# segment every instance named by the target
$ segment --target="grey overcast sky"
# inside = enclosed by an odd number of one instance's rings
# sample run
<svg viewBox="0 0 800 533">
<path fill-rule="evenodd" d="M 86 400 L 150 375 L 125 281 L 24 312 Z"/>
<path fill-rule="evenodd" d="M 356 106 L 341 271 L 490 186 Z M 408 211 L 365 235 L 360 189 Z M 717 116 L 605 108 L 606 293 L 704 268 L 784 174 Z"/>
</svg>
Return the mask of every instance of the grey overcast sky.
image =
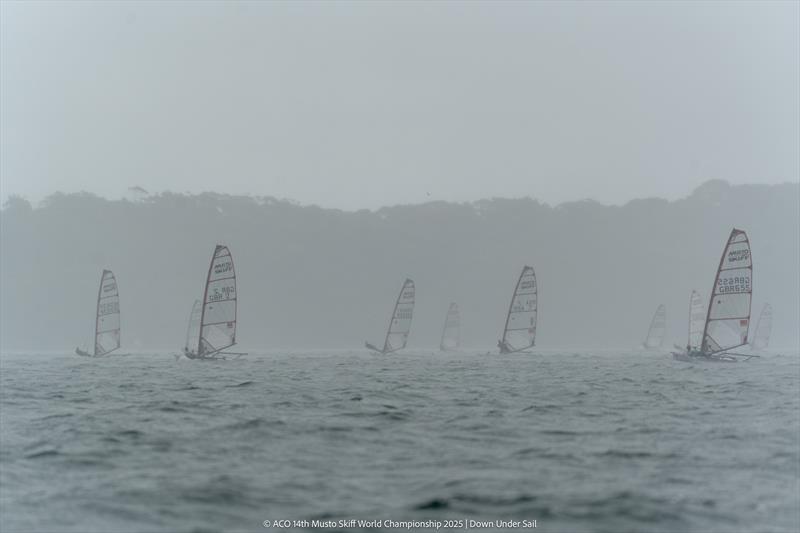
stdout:
<svg viewBox="0 0 800 533">
<path fill-rule="evenodd" d="M 703 181 L 717 177 L 735 183 L 774 183 L 800 180 L 800 4 L 796 2 L 512 2 L 508 3 L 218 2 L 1 2 L 0 13 L 0 181 L 2 198 L 16 193 L 36 202 L 53 191 L 90 191 L 113 199 L 125 195 L 129 186 L 140 185 L 151 192 L 178 191 L 265 195 L 348 209 L 433 200 L 469 201 L 487 197 L 531 196 L 550 203 L 589 198 L 612 204 L 643 196 L 682 197 Z"/>
</svg>

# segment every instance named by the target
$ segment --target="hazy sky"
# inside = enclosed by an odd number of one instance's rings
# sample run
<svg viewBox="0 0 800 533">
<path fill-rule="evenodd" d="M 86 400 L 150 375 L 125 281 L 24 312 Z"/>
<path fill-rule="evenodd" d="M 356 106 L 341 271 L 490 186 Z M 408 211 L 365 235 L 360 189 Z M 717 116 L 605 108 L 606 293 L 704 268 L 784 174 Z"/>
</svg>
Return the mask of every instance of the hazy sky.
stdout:
<svg viewBox="0 0 800 533">
<path fill-rule="evenodd" d="M 114 198 L 136 184 L 156 193 L 163 190 L 268 195 L 348 209 L 436 199 L 466 201 L 495 196 L 530 196 L 553 203 L 590 197 L 611 204 L 642 196 L 682 197 L 706 179 L 719 178 L 735 183 L 773 183 L 800 180 L 800 3 L 784 2 L 455 3 L 217 3 L 213 2 L 3 3 L 0 12 L 0 192 L 37 200 L 52 192 L 86 190 Z"/>
</svg>

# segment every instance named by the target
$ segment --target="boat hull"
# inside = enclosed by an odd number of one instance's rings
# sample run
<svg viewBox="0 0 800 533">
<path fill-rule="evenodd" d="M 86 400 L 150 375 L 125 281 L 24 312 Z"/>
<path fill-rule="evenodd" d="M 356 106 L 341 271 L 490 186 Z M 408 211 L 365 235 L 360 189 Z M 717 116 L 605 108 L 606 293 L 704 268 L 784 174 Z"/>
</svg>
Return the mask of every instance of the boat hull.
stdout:
<svg viewBox="0 0 800 533">
<path fill-rule="evenodd" d="M 739 361 L 736 358 L 725 355 L 691 355 L 685 352 L 672 352 L 673 358 L 676 360 L 686 362 L 713 363 L 735 363 Z"/>
</svg>

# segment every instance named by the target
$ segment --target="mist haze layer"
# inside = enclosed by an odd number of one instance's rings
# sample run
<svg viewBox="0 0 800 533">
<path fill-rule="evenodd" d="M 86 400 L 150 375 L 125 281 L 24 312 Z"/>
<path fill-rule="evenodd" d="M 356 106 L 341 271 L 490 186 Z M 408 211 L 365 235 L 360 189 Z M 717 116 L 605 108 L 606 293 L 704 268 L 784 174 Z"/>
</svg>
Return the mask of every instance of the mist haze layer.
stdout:
<svg viewBox="0 0 800 533">
<path fill-rule="evenodd" d="M 666 346 L 685 343 L 689 293 L 695 288 L 707 300 L 722 249 L 732 226 L 748 231 L 754 256 L 753 328 L 763 302 L 771 302 L 775 314 L 772 347 L 798 347 L 800 188 L 797 184 L 736 186 L 713 180 L 681 200 L 642 199 L 617 207 L 586 201 L 550 206 L 531 199 L 493 199 L 467 204 L 436 202 L 348 212 L 275 200 L 208 193 L 197 195 L 163 194 L 134 201 L 110 201 L 90 194 L 54 195 L 35 208 L 17 197 L 7 203 L 0 218 L 0 283 L 3 289 L 0 312 L 3 350 L 69 350 L 92 335 L 97 284 L 103 268 L 113 269 L 120 287 L 123 350 L 179 349 L 182 345 L 192 301 L 201 297 L 210 257 L 217 242 L 231 247 L 238 279 L 239 318 L 237 339 L 241 346 L 258 349 L 345 348 L 361 346 L 365 339 L 381 344 L 394 300 L 405 277 L 414 279 L 418 294 L 408 349 L 436 348 L 449 303 L 456 300 L 461 308 L 463 346 L 492 349 L 501 332 L 513 286 L 524 264 L 535 267 L 539 285 L 539 323 L 536 344 L 543 347 L 634 347 L 643 341 L 652 314 L 661 302 L 667 306 Z"/>
<path fill-rule="evenodd" d="M 611 204 L 649 196 L 678 199 L 710 177 L 738 184 L 796 182 L 800 176 L 800 60 L 800 5 L 796 2 L 415 2 L 38 2 L 0 2 L 0 201 L 15 193 L 37 201 L 54 192 L 92 191 L 106 198 L 119 198 L 132 183 L 151 191 L 212 191 L 293 198 L 305 204 L 354 209 L 437 200 L 458 202 L 529 195 L 552 204 L 588 198 Z"/>
</svg>

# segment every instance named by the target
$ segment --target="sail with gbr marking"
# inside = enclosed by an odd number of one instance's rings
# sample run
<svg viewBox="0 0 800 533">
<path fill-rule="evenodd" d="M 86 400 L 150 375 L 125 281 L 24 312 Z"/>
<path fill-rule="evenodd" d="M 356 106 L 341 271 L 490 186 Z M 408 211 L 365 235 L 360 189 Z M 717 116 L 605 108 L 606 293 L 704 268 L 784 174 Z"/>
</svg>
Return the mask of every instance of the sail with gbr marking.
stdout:
<svg viewBox="0 0 800 533">
<path fill-rule="evenodd" d="M 525 266 L 520 275 L 511 300 L 501 343 L 501 351 L 508 352 L 520 351 L 534 346 L 535 342 L 538 306 L 538 292 L 536 278 L 533 267 Z"/>
<path fill-rule="evenodd" d="M 734 228 L 731 233 L 720 261 L 710 299 L 703 336 L 701 351 L 706 354 L 721 352 L 747 344 L 750 321 L 752 286 L 752 260 L 749 240 L 745 232 Z"/>
<path fill-rule="evenodd" d="M 198 348 L 200 329 L 200 323 L 202 311 L 202 306 L 200 300 L 195 300 L 190 315 L 187 330 L 186 341 L 184 351 L 185 353 L 194 351 Z"/>
<path fill-rule="evenodd" d="M 705 322 L 705 310 L 702 298 L 698 292 L 693 290 L 690 297 L 689 314 L 690 314 L 688 334 L 688 352 L 700 350 Z"/>
<path fill-rule="evenodd" d="M 666 328 L 666 312 L 665 307 L 662 303 L 657 309 L 652 319 L 644 345 L 645 348 L 654 349 L 662 346 Z"/>
<path fill-rule="evenodd" d="M 771 305 L 767 303 L 764 306 L 760 315 L 755 332 L 754 338 L 752 344 L 752 348 L 755 350 L 762 350 L 767 348 L 771 334 L 772 324 L 772 318 L 773 318 Z"/>
<path fill-rule="evenodd" d="M 413 314 L 415 299 L 415 287 L 414 282 L 410 279 L 406 279 L 398 296 L 392 315 L 387 332 L 383 349 L 383 353 L 390 353 L 405 348 L 410 330 Z"/>
<path fill-rule="evenodd" d="M 227 246 L 217 244 L 209 267 L 201 313 L 200 326 L 197 354 L 201 357 L 210 356 L 235 344 L 237 309 L 236 278 L 232 256 Z"/>
<path fill-rule="evenodd" d="M 450 304 L 443 329 L 440 344 L 440 348 L 442 351 L 455 350 L 460 347 L 460 315 L 458 305 L 454 302 Z"/>
<path fill-rule="evenodd" d="M 119 293 L 115 276 L 111 270 L 103 270 L 100 285 L 98 292 L 96 318 L 94 356 L 100 356 L 108 354 L 119 348 L 121 344 L 120 325 Z"/>
</svg>

